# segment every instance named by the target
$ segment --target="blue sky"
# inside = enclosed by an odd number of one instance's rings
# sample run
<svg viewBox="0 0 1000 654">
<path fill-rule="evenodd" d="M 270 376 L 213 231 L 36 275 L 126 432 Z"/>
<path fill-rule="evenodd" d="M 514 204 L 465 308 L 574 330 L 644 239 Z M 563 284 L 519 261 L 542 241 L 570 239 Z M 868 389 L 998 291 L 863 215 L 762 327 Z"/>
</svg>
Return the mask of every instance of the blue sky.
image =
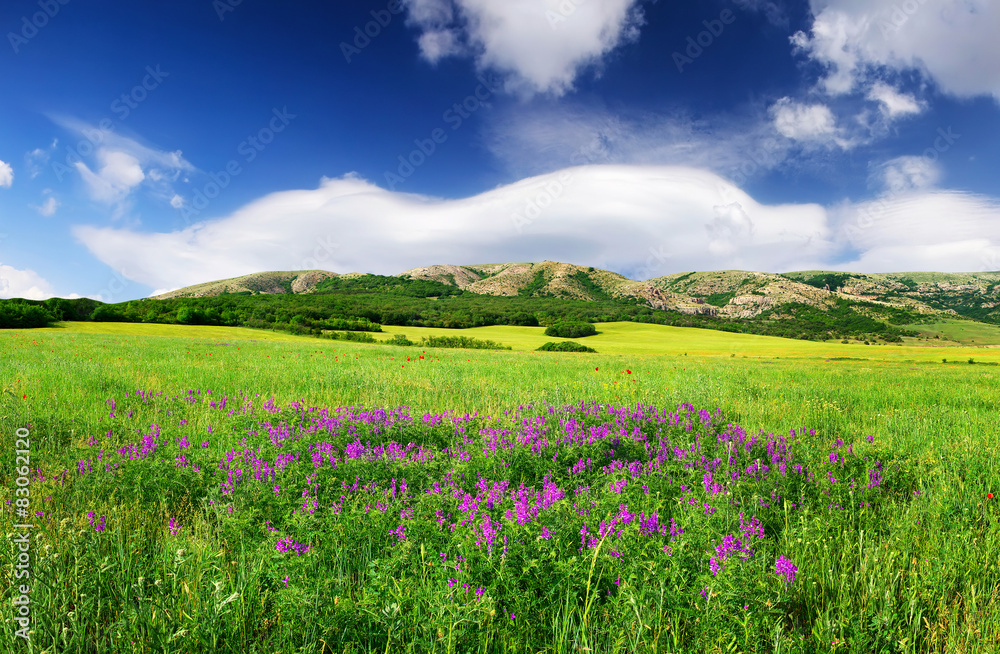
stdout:
<svg viewBox="0 0 1000 654">
<path fill-rule="evenodd" d="M 345 2 L 234 0 L 127 1 L 11 0 L 0 6 L 0 72 L 5 80 L 0 122 L 0 297 L 88 296 L 116 303 L 191 284 L 264 270 L 318 269 L 392 274 L 423 265 L 557 260 L 606 268 L 640 279 L 693 270 L 983 271 L 1000 269 L 1000 9 L 990 0 L 675 0 L 386 0 Z"/>
</svg>

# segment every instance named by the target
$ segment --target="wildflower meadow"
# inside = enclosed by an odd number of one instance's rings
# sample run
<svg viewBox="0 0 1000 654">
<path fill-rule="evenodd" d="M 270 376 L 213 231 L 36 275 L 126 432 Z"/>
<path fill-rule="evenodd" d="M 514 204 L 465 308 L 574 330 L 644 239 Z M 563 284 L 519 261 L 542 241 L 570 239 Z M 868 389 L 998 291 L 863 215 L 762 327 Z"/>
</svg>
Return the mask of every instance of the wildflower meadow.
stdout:
<svg viewBox="0 0 1000 654">
<path fill-rule="evenodd" d="M 246 340 L 10 331 L 0 335 L 0 435 L 4 451 L 0 585 L 4 608 L 1 652 L 990 652 L 1000 648 L 1000 522 L 993 493 L 997 492 L 998 390 L 995 367 L 906 360 L 699 356 L 436 350 L 308 339 Z M 30 640 L 16 636 L 21 596 L 28 608 Z M 19 562 L 21 533 L 30 534 L 27 563 Z M 14 461 L 14 450 L 31 451 L 26 471 Z"/>
</svg>

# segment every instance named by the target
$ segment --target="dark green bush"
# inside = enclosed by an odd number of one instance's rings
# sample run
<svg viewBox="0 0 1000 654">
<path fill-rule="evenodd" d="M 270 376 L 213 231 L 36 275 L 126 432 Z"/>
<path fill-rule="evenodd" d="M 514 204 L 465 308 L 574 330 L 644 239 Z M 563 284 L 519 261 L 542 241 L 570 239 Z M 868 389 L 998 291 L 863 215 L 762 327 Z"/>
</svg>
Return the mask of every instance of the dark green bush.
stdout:
<svg viewBox="0 0 1000 654">
<path fill-rule="evenodd" d="M 331 332 L 325 332 L 321 335 L 326 338 L 337 340 L 342 340 L 354 342 L 369 343 L 374 343 L 378 342 L 370 333 L 361 331 L 354 331 L 338 332 L 335 331 Z"/>
<path fill-rule="evenodd" d="M 0 301 L 0 328 L 28 328 L 45 327 L 55 321 L 55 317 L 43 306 L 36 304 L 30 304 L 25 301 L 18 300 Z"/>
<path fill-rule="evenodd" d="M 595 327 L 592 323 L 576 322 L 557 322 L 546 328 L 545 335 L 566 338 L 576 338 L 595 335 L 597 332 Z"/>
<path fill-rule="evenodd" d="M 421 340 L 421 346 L 425 347 L 446 348 L 483 349 L 496 350 L 510 350 L 512 348 L 490 340 L 482 340 L 469 337 L 459 336 L 454 337 L 423 337 Z"/>
<path fill-rule="evenodd" d="M 584 352 L 597 353 L 594 349 L 572 341 L 564 341 L 562 342 L 549 342 L 536 349 L 539 351 L 572 352 Z"/>
</svg>

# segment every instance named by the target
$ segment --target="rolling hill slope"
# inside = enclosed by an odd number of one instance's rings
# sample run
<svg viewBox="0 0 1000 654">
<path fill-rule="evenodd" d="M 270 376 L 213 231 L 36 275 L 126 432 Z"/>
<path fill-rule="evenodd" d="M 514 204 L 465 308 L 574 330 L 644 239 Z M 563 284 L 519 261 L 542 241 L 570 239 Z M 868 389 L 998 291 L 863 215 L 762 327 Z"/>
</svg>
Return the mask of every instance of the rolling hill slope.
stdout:
<svg viewBox="0 0 1000 654">
<path fill-rule="evenodd" d="M 421 280 L 447 285 L 478 295 L 527 298 L 540 297 L 597 302 L 626 302 L 665 311 L 712 316 L 729 320 L 744 320 L 773 315 L 792 305 L 802 305 L 826 312 L 847 303 L 862 314 L 877 318 L 895 310 L 926 317 L 961 316 L 987 322 L 1000 322 L 1000 272 L 966 273 L 935 273 L 931 272 L 863 274 L 832 271 L 800 271 L 781 274 L 732 270 L 678 273 L 642 281 L 632 280 L 616 272 L 561 262 L 546 261 L 461 265 L 435 265 L 411 269 L 394 276 L 406 280 Z M 340 274 L 327 271 L 262 272 L 188 287 L 155 297 L 159 299 L 215 296 L 225 294 L 303 294 L 335 292 L 324 282 L 332 278 L 355 279 L 390 279 L 358 273 Z"/>
</svg>

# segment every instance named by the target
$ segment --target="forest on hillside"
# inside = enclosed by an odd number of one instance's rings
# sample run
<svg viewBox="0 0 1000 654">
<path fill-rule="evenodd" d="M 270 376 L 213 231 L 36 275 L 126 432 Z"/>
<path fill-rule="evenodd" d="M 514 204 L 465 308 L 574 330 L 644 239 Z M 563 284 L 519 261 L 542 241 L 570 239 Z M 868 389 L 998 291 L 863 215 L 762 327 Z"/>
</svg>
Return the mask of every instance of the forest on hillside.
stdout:
<svg viewBox="0 0 1000 654">
<path fill-rule="evenodd" d="M 294 334 L 319 335 L 325 331 L 380 331 L 380 325 L 431 327 L 458 329 L 492 325 L 549 326 L 561 321 L 591 323 L 627 321 L 803 339 L 860 338 L 899 342 L 904 335 L 915 335 L 897 326 L 917 319 L 908 312 L 870 304 L 869 310 L 883 313 L 881 321 L 855 310 L 868 304 L 843 301 L 826 311 L 802 304 L 788 304 L 777 307 L 754 319 L 738 320 L 652 309 L 634 298 L 590 301 L 523 294 L 511 297 L 475 294 L 441 282 L 369 275 L 353 278 L 333 278 L 323 281 L 312 294 L 225 294 L 209 297 L 136 300 L 110 305 L 88 299 L 0 300 L 0 328 L 42 327 L 60 321 L 92 321 L 234 326 L 287 331 Z"/>
</svg>

